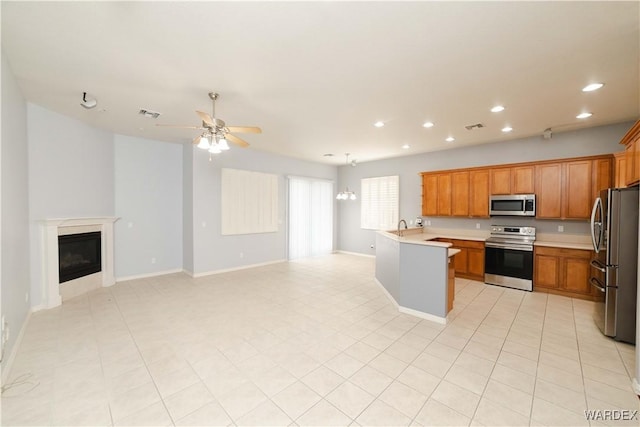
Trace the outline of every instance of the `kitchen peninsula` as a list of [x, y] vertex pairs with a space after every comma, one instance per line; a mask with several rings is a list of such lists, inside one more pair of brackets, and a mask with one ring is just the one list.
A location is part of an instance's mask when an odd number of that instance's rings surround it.
[[424, 235], [421, 228], [398, 231], [379, 231], [376, 236], [376, 266], [375, 277], [378, 282], [398, 307], [399, 311], [441, 323], [446, 323], [446, 317], [453, 299], [454, 288], [453, 283], [454, 268], [450, 268], [450, 258], [461, 251], [451, 248], [451, 243], [445, 242], [431, 241], [435, 236]]

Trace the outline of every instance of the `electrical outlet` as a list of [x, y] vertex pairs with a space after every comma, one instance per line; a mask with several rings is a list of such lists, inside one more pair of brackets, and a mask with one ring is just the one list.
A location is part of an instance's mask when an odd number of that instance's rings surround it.
[[409, 220], [409, 225], [413, 225], [413, 220]]
[[244, 254], [245, 253], [241, 252], [239, 254], [240, 259], [243, 259], [244, 258]]
[[151, 259], [151, 264], [156, 264], [156, 259], [157, 258], [153, 257]]
[[374, 249], [374, 245], [372, 243], [370, 246], [371, 249]]
[[480, 223], [476, 223], [476, 229], [480, 229], [481, 228], [481, 224]]
[[29, 301], [29, 292], [25, 293], [25, 302], [28, 303]]
[[426, 224], [427, 226], [431, 226], [431, 221], [430, 220], [426, 220]]
[[208, 225], [207, 224], [206, 221], [202, 221], [201, 225], [203, 229], [204, 228]]
[[133, 222], [128, 222], [127, 226], [129, 227], [127, 228], [133, 228]]
[[558, 232], [564, 232], [564, 226], [560, 225], [559, 225], [557, 229], [558, 229]]

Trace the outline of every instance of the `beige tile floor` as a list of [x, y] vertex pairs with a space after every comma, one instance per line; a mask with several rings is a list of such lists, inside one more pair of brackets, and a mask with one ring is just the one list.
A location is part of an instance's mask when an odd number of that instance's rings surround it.
[[[518, 291], [457, 279], [455, 307], [446, 326], [398, 313], [374, 282], [374, 260], [362, 257], [339, 254], [194, 279], [182, 274], [124, 282], [69, 301], [59, 308], [35, 313], [31, 318], [8, 381], [16, 383], [2, 395], [2, 425], [386, 425], [587, 425], [584, 409], [638, 409], [638, 401], [631, 389], [630, 378], [634, 368], [634, 347], [604, 338], [591, 321], [592, 303], [563, 297]], [[617, 424], [638, 425], [638, 421]]]

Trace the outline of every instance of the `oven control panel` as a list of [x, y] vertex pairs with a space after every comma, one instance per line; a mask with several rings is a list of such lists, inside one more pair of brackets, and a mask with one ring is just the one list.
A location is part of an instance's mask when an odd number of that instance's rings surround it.
[[514, 236], [520, 236], [535, 237], [536, 231], [535, 227], [512, 226], [502, 225], [492, 225], [491, 228], [491, 235]]

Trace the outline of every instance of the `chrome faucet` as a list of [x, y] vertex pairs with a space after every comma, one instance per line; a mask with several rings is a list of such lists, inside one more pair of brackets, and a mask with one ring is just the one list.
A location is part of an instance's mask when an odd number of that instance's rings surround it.
[[404, 229], [407, 229], [408, 227], [406, 221], [403, 219], [401, 219], [398, 223], [397, 230], [398, 236], [401, 237], [403, 236], [402, 232], [400, 227], [403, 222], [404, 224]]

